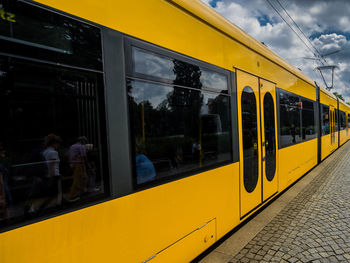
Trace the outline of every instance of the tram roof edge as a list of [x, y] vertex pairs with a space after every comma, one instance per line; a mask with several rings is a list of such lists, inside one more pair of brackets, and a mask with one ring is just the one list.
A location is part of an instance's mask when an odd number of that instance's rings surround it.
[[267, 58], [285, 69], [295, 75], [312, 85], [315, 86], [314, 81], [309, 77], [294, 66], [278, 55], [272, 51], [267, 47], [251, 36], [243, 30], [228, 20], [218, 13], [216, 11], [199, 0], [166, 0], [181, 7], [190, 13], [201, 19], [219, 31], [229, 36], [233, 39], [237, 41], [246, 46], [255, 52]]

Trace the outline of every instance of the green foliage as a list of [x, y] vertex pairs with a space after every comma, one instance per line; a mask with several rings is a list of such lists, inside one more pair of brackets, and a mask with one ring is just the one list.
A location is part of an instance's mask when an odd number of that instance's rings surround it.
[[342, 94], [336, 93], [338, 92], [333, 92], [334, 95], [341, 100], [345, 102], [344, 98], [343, 98]]

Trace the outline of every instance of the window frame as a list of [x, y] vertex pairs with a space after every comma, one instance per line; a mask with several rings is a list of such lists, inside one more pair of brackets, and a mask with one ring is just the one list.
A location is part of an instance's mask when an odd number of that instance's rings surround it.
[[[214, 93], [221, 96], [227, 96], [229, 99], [230, 128], [231, 150], [232, 158], [227, 161], [217, 163], [200, 168], [176, 174], [172, 176], [162, 178], [139, 185], [137, 184], [136, 179], [135, 150], [134, 133], [130, 118], [129, 121], [129, 125], [130, 137], [129, 141], [130, 147], [133, 188], [133, 192], [141, 191], [150, 188], [198, 174], [239, 161], [239, 151], [238, 130], [236, 88], [233, 84], [235, 84], [235, 74], [230, 71], [208, 63], [150, 43], [131, 37], [125, 37], [124, 41], [125, 61], [125, 79], [140, 81], [169, 86], [197, 90], [195, 91]], [[227, 93], [223, 93], [218, 90], [205, 88], [197, 89], [185, 86], [175, 84], [167, 79], [142, 74], [134, 71], [133, 66], [133, 58], [132, 49], [133, 47], [141, 49], [159, 56], [163, 56], [167, 58], [174, 59], [211, 71], [219, 73], [226, 76], [227, 82]], [[130, 115], [130, 110], [128, 104], [128, 115]]]
[[[278, 140], [278, 149], [281, 149], [289, 147], [312, 140], [318, 139], [318, 134], [319, 132], [317, 126], [317, 102], [316, 100], [312, 100], [289, 91], [276, 87], [277, 107], [277, 112]], [[300, 125], [300, 135], [301, 141], [290, 145], [284, 146], [281, 145], [281, 119], [280, 105], [281, 107], [280, 96], [281, 92], [286, 94], [290, 96], [298, 97], [299, 103], [303, 100], [309, 101], [313, 103], [314, 119], [314, 121], [316, 129], [315, 138], [309, 139], [302, 139], [302, 129], [303, 125], [302, 118], [302, 110], [304, 109], [299, 109]]]

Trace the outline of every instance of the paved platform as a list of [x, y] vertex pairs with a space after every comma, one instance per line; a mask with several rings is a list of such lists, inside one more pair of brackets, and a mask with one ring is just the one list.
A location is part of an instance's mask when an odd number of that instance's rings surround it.
[[257, 262], [350, 262], [350, 142], [349, 141], [292, 187], [256, 216], [208, 255], [200, 261], [200, 263]]

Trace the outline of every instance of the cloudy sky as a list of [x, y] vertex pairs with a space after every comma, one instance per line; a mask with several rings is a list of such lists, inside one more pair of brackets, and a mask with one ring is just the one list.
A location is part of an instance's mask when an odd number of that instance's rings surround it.
[[[307, 59], [303, 57], [313, 57], [318, 52], [314, 50], [313, 46], [318, 50], [321, 55], [327, 54], [336, 51], [341, 50], [333, 55], [325, 56], [326, 62], [323, 61], [324, 64], [334, 65], [338, 66], [334, 80], [334, 89], [332, 90], [342, 94], [346, 101], [350, 103], [350, 0], [251, 0], [247, 1], [237, 0], [201, 0], [205, 3], [209, 5], [222, 15], [249, 34], [266, 45], [272, 50], [322, 85], [325, 86], [318, 72], [315, 68], [322, 65], [319, 61]], [[309, 47], [308, 49], [294, 32], [290, 29], [273, 8], [270, 6], [269, 2], [276, 8], [283, 17], [294, 29]], [[287, 11], [290, 16], [302, 30], [312, 44], [309, 43], [284, 11], [283, 8]], [[330, 78], [330, 73], [326, 75]]]

